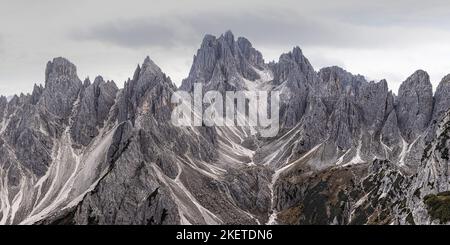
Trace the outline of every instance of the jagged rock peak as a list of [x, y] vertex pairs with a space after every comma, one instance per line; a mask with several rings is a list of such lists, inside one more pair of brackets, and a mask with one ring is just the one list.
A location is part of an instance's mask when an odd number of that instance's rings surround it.
[[216, 41], [216, 37], [215, 36], [210, 34], [206, 34], [203, 39], [201, 44], [200, 49], [206, 48], [208, 47], [212, 47], [214, 42]]
[[[228, 30], [218, 38], [212, 35], [207, 34], [204, 38], [202, 43], [201, 48], [210, 47], [217, 49], [216, 51], [221, 51], [217, 53], [217, 59], [226, 58], [227, 53], [227, 49], [229, 49], [231, 56], [237, 56], [242, 55], [246, 59], [253, 65], [263, 65], [264, 61], [260, 52], [253, 48], [252, 44], [247, 38], [243, 37], [238, 37], [236, 41], [234, 34], [229, 30]], [[235, 57], [238, 59], [240, 57]]]
[[158, 66], [147, 56], [142, 64], [143, 65], [138, 65], [133, 75], [133, 79], [129, 79], [125, 82], [122, 94], [117, 102], [119, 110], [118, 118], [119, 122], [123, 122], [129, 120], [134, 124], [138, 108], [145, 99], [152, 100], [160, 100], [167, 99], [172, 92], [176, 90], [176, 86], [171, 81], [170, 77], [166, 76]]
[[278, 62], [287, 61], [293, 61], [298, 64], [306, 64], [310, 66], [311, 66], [308, 60], [303, 54], [302, 50], [297, 46], [295, 46], [290, 52], [282, 54], [280, 57], [280, 61]]
[[234, 46], [235, 42], [235, 38], [233, 33], [229, 30], [217, 37], [211, 34], [206, 34], [203, 39], [201, 46], [201, 48], [213, 47], [217, 46], [218, 43], [222, 43], [227, 44], [226, 46], [230, 47]]
[[384, 87], [388, 88], [388, 84], [386, 79], [383, 79], [378, 82], [375, 83], [379, 83]]
[[[132, 81], [133, 80], [135, 81], [139, 79], [139, 77], [141, 70], [140, 64], [138, 64], [133, 75]], [[131, 80], [129, 79], [130, 80], [126, 82], [128, 82]]]
[[276, 85], [278, 85], [288, 80], [288, 85], [293, 89], [294, 87], [303, 86], [299, 84], [304, 84], [313, 85], [318, 83], [319, 79], [317, 74], [307, 58], [303, 54], [300, 48], [296, 45], [290, 52], [282, 54], [279, 59], [278, 63], [272, 62], [269, 65], [274, 75], [274, 81]]
[[62, 77], [62, 76], [70, 78], [75, 78], [77, 75], [77, 70], [75, 65], [66, 59], [62, 57], [58, 57], [47, 63], [45, 74], [46, 86], [49, 81], [58, 77]]
[[94, 80], [94, 84], [97, 84], [104, 83], [104, 80], [102, 76], [97, 76]]
[[239, 37], [236, 41], [232, 32], [228, 31], [217, 38], [212, 35], [205, 35], [201, 45], [194, 57], [192, 66], [188, 78], [182, 81], [181, 90], [191, 90], [194, 83], [204, 83], [211, 89], [220, 89], [226, 87], [231, 90], [235, 89], [239, 89], [243, 87], [243, 83], [242, 78], [253, 81], [260, 78], [255, 69], [259, 70], [263, 70], [265, 66], [263, 58], [260, 52], [253, 48], [252, 44], [247, 39]]
[[328, 67], [324, 67], [319, 70], [319, 73], [329, 74], [332, 73], [349, 73], [349, 72], [345, 70], [345, 69], [338, 66], [330, 66]]
[[450, 83], [450, 74], [446, 75], [446, 76], [442, 78], [441, 83]]
[[265, 63], [265, 62], [261, 53], [252, 46], [251, 42], [247, 39], [243, 37], [238, 37], [237, 42], [237, 44], [242, 54], [250, 63], [255, 65], [256, 67], [262, 69]]
[[[132, 81], [147, 80], [153, 80], [149, 77], [160, 77], [166, 79], [166, 75], [162, 72], [161, 68], [148, 56], [144, 59], [142, 65], [138, 64], [133, 75], [133, 77]], [[129, 83], [131, 81], [129, 81], [125, 83]]]
[[118, 90], [117, 86], [114, 81], [105, 81], [103, 77], [99, 75], [98, 77], [97, 75], [92, 84], [92, 86], [96, 87], [105, 86], [106, 86], [113, 90]]
[[431, 81], [430, 83], [430, 78], [427, 72], [422, 70], [417, 70], [417, 71], [413, 73], [410, 77], [407, 78], [407, 80], [403, 82], [399, 90], [399, 95], [403, 87], [403, 92], [408, 87], [412, 87], [412, 86], [420, 88], [418, 87], [420, 87], [428, 89], [428, 88], [432, 88]]
[[32, 91], [31, 99], [31, 103], [36, 105], [39, 100], [44, 90], [44, 87], [41, 85], [34, 84], [33, 93]]
[[33, 90], [33, 94], [36, 92], [42, 92], [42, 91], [44, 88], [41, 84], [37, 85], [39, 84], [34, 84]]
[[157, 74], [162, 74], [162, 72], [159, 66], [156, 65], [153, 60], [151, 60], [149, 56], [147, 56], [144, 61], [141, 68], [141, 72], [149, 72]]
[[93, 137], [99, 134], [98, 128], [101, 128], [104, 124], [104, 122], [108, 117], [111, 108], [115, 102], [115, 100], [118, 89], [114, 83], [105, 82], [102, 76], [97, 76], [92, 84], [86, 87], [85, 88], [80, 104], [80, 108], [74, 120], [74, 123], [71, 129], [71, 134], [74, 142], [86, 146], [90, 143]]
[[129, 92], [133, 91], [137, 87], [144, 88], [143, 93], [147, 89], [159, 83], [164, 84], [166, 83], [171, 86], [174, 86], [170, 78], [166, 76], [166, 74], [162, 72], [161, 68], [148, 56], [147, 56], [141, 66], [138, 64], [136, 68], [132, 79], [125, 82], [125, 88], [128, 88]]
[[419, 92], [426, 93], [427, 95], [431, 92], [432, 94], [432, 85], [428, 73], [422, 70], [417, 70], [402, 83], [399, 89], [398, 95], [399, 97], [408, 95], [413, 96], [415, 96], [415, 92]]
[[338, 66], [331, 66], [327, 67], [324, 67], [320, 69], [318, 73], [324, 75], [324, 77], [335, 76], [349, 76], [360, 77], [360, 78], [365, 80], [364, 76], [360, 75], [359, 74], [355, 75], [349, 72], [343, 68]]
[[314, 70], [308, 59], [304, 56], [302, 51], [299, 46], [295, 46], [290, 52], [286, 53], [285, 53], [280, 56], [279, 63], [292, 62], [293, 62], [300, 66], [302, 70]]
[[433, 110], [433, 120], [437, 121], [441, 119], [446, 111], [450, 108], [450, 74], [443, 78], [436, 89], [435, 96], [434, 95], [435, 101], [435, 102]]
[[221, 36], [219, 39], [222, 39], [223, 38], [229, 46], [233, 46], [235, 41], [233, 33], [229, 30], [227, 31], [222, 35]]
[[432, 85], [428, 74], [422, 70], [418, 70], [404, 81], [399, 88], [397, 103], [397, 114], [399, 122], [399, 126], [405, 139], [409, 142], [417, 137], [428, 125], [432, 117], [433, 105], [433, 100]]
[[299, 48], [301, 47], [295, 46], [292, 51], [292, 56], [297, 63], [301, 63], [302, 62], [304, 57], [301, 49]]
[[91, 86], [91, 82], [89, 77], [88, 77], [84, 80], [83, 84], [83, 88], [84, 86], [85, 88], [89, 86], [90, 84]]
[[0, 94], [0, 124], [3, 120], [3, 119], [5, 112], [8, 102], [7, 98], [5, 96], [1, 96]]
[[336, 66], [332, 66], [330, 67], [325, 67], [321, 69], [318, 73], [320, 78], [325, 82], [335, 82], [344, 83], [341, 85], [345, 85], [345, 83], [348, 83], [353, 81], [361, 83], [367, 82], [363, 75], [354, 75], [351, 73], [340, 67]]
[[16, 95], [18, 94], [13, 94], [15, 95], [11, 96], [10, 100], [9, 98], [9, 103], [17, 103], [18, 99], [19, 101], [19, 96]]
[[83, 85], [76, 72], [76, 66], [65, 58], [59, 57], [47, 63], [45, 75], [45, 88], [40, 97], [39, 102], [41, 109], [47, 113], [48, 112], [58, 117], [64, 118], [68, 117], [71, 113], [74, 102], [77, 100], [79, 92]]

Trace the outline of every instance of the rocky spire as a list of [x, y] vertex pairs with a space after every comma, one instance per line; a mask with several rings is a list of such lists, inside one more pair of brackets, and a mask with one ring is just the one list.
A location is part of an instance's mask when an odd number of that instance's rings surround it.
[[39, 103], [41, 107], [45, 112], [49, 112], [58, 117], [64, 118], [68, 117], [71, 113], [73, 105], [77, 98], [82, 85], [82, 83], [76, 73], [76, 66], [66, 59], [61, 57], [58, 58], [54, 58], [53, 61], [49, 61], [46, 68], [45, 77], [45, 88], [43, 92]]
[[[313, 89], [313, 87], [318, 85], [319, 78], [307, 58], [303, 56], [301, 49], [298, 47], [294, 47], [292, 51], [281, 55], [278, 63], [270, 63], [269, 66], [273, 74], [274, 78], [272, 83], [281, 91], [280, 98], [282, 102], [280, 113], [281, 123], [283, 126], [288, 128], [296, 125], [302, 117], [305, 111], [309, 94]], [[316, 93], [310, 95], [318, 96]]]
[[435, 121], [440, 121], [445, 113], [445, 112], [449, 110], [450, 106], [450, 74], [449, 74], [442, 79], [437, 88], [435, 94], [435, 101], [433, 111], [433, 115], [432, 119]]
[[234, 35], [230, 30], [228, 30], [218, 39], [220, 40], [224, 40], [228, 47], [229, 46], [231, 49], [232, 53], [234, 53], [235, 40]]
[[54, 85], [54, 83], [63, 82], [78, 82], [77, 71], [76, 66], [66, 59], [61, 57], [57, 57], [47, 63], [45, 74], [45, 81], [46, 87]]
[[151, 59], [147, 56], [142, 64], [142, 66], [138, 65], [134, 73], [132, 80], [128, 80], [124, 85], [123, 94], [119, 102], [119, 121], [131, 120], [133, 123], [137, 115], [137, 109], [142, 102], [147, 92], [155, 90], [160, 91], [153, 99], [157, 100], [161, 97], [166, 97], [177, 89], [172, 82]]
[[144, 60], [143, 65], [142, 63], [142, 68], [141, 73], [146, 74], [144, 73], [148, 73], [162, 75], [162, 71], [161, 71], [160, 67], [159, 67], [152, 61], [148, 55]]
[[252, 46], [251, 42], [247, 39], [243, 37], [239, 37], [237, 40], [237, 44], [242, 55], [248, 62], [257, 68], [262, 69], [264, 68], [265, 64], [264, 65], [264, 60], [262, 54]]
[[278, 63], [272, 63], [271, 65], [274, 75], [274, 80], [275, 84], [280, 84], [286, 81], [288, 82], [289, 87], [294, 88], [299, 86], [299, 84], [306, 84], [311, 85], [316, 84], [319, 80], [317, 74], [307, 58], [303, 54], [301, 49], [296, 45], [291, 52], [283, 54], [280, 57]]
[[91, 82], [89, 77], [85, 77], [87, 78], [83, 81], [83, 87], [86, 88], [91, 85]]
[[326, 67], [321, 69], [318, 73], [321, 83], [317, 87], [316, 92], [321, 95], [329, 111], [332, 111], [335, 105], [335, 103], [339, 98], [341, 96], [358, 96], [362, 85], [367, 83], [364, 77], [360, 75], [354, 75], [340, 67], [336, 66]]
[[336, 103], [335, 109], [330, 116], [328, 123], [328, 127], [330, 131], [330, 139], [341, 149], [349, 149], [353, 144], [355, 139], [359, 137], [363, 120], [361, 112], [355, 102], [354, 98], [347, 96], [342, 96]]
[[379, 82], [374, 82], [366, 83], [362, 84], [360, 93], [357, 102], [361, 107], [363, 111], [364, 123], [371, 129], [376, 131], [381, 130], [383, 124], [385, 120], [393, 108], [393, 99], [389, 93], [388, 85], [386, 80], [382, 80]]
[[265, 66], [264, 61], [260, 52], [253, 48], [251, 43], [247, 39], [239, 37], [236, 41], [232, 32], [228, 31], [217, 38], [211, 35], [206, 35], [203, 39], [202, 43], [195, 56], [188, 78], [184, 79], [181, 86], [182, 90], [190, 91], [196, 82], [205, 84], [206, 90], [223, 88], [227, 90], [239, 90], [243, 88], [243, 79], [247, 79], [253, 81], [260, 78], [255, 69], [262, 70]]
[[6, 108], [8, 103], [7, 98], [3, 96], [0, 96], [0, 124], [3, 120], [3, 117], [5, 113]]
[[384, 123], [381, 133], [382, 137], [382, 142], [388, 146], [391, 147], [398, 145], [400, 145], [401, 141], [401, 134], [398, 127], [398, 121], [396, 113], [396, 111], [392, 109]]
[[39, 85], [35, 84], [33, 90], [31, 97], [31, 102], [33, 105], [37, 104], [44, 90], [44, 87], [41, 85]]
[[82, 145], [87, 146], [94, 137], [98, 135], [98, 128], [102, 128], [109, 114], [111, 108], [115, 102], [115, 100], [118, 89], [114, 82], [110, 82], [106, 83], [101, 76], [97, 76], [92, 84], [86, 87], [83, 94], [79, 110], [74, 120], [71, 130], [71, 135], [74, 140], [74, 142]]
[[428, 125], [431, 119], [433, 108], [433, 99], [432, 86], [428, 74], [422, 70], [418, 70], [402, 83], [399, 89], [397, 101], [397, 109], [396, 107], [399, 127], [405, 140], [411, 143], [415, 138], [419, 136]]

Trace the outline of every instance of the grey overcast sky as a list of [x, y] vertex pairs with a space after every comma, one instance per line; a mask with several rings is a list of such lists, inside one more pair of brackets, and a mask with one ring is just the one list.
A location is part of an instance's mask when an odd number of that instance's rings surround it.
[[146, 0], [113, 1], [107, 0], [38, 0], [0, 0], [0, 94], [7, 95], [23, 92], [30, 92], [34, 83], [43, 83], [46, 62], [54, 57], [64, 56], [77, 65], [79, 78], [83, 79], [88, 76], [94, 78], [97, 74], [116, 82], [119, 86], [132, 75], [135, 68], [148, 54], [177, 85], [188, 74], [193, 57], [205, 33], [219, 35], [227, 30], [232, 30], [235, 36], [246, 36], [262, 54], [266, 61], [277, 60], [280, 54], [291, 50], [293, 46], [300, 46], [317, 71], [324, 66], [338, 65], [355, 74], [361, 74], [373, 80], [387, 79], [392, 90], [396, 92], [400, 83], [417, 69], [423, 69], [430, 73], [434, 87], [450, 70], [450, 0], [388, 0], [368, 1], [354, 0], [326, 1], [322, 0], [306, 1], [258, 1], [232, 0], [224, 1], [200, 0], [196, 1]]

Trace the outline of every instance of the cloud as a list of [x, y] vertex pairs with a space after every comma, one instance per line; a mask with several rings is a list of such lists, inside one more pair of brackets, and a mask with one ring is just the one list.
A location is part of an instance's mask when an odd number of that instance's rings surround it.
[[183, 23], [189, 24], [190, 28], [196, 30], [196, 34], [208, 33], [227, 30], [229, 29], [252, 40], [256, 40], [260, 45], [290, 46], [296, 45], [305, 46], [347, 47], [356, 48], [363, 46], [370, 46], [379, 45], [379, 41], [373, 39], [365, 35], [354, 35], [363, 31], [350, 25], [333, 22], [325, 18], [316, 18], [312, 16], [304, 15], [300, 15], [295, 12], [286, 10], [280, 11], [273, 10], [269, 12], [225, 13], [210, 13], [199, 15], [183, 17]]
[[105, 23], [93, 27], [86, 30], [75, 30], [69, 35], [76, 40], [94, 40], [114, 44], [119, 46], [128, 47], [158, 46], [165, 47], [169, 47], [174, 45], [174, 43], [179, 37], [175, 31], [168, 22], [163, 21], [156, 19], [138, 19], [134, 20], [124, 20]]
[[[317, 16], [313, 14], [299, 13], [294, 10], [278, 9], [247, 10], [218, 12], [214, 11], [192, 12], [185, 14], [176, 14], [154, 17], [144, 17], [120, 20], [98, 24], [83, 30], [74, 30], [71, 35], [75, 40], [97, 41], [130, 48], [155, 47], [172, 48], [176, 46], [187, 46], [198, 45], [202, 36], [206, 34], [219, 34], [231, 29], [236, 34], [245, 36], [251, 40], [256, 40], [260, 45], [271, 46], [283, 46], [287, 49], [295, 45], [321, 47], [327, 47], [355, 49], [380, 48], [384, 49], [402, 47], [419, 43], [434, 37], [441, 37], [449, 34], [439, 30], [424, 28], [406, 28], [400, 25], [386, 25], [381, 28], [380, 22], [396, 22], [392, 19], [376, 18], [376, 12], [365, 9], [360, 12], [355, 7], [346, 9], [343, 13], [334, 13], [324, 16]], [[392, 14], [387, 16], [401, 16], [398, 9]], [[371, 24], [366, 19], [373, 20], [375, 24]], [[359, 22], [351, 18], [358, 18]]]
[[205, 12], [188, 15], [166, 16], [155, 18], [143, 18], [110, 22], [99, 24], [84, 30], [74, 30], [70, 36], [76, 40], [87, 40], [104, 42], [124, 47], [133, 48], [156, 46], [169, 48], [175, 45], [190, 45], [206, 34], [219, 34], [229, 30], [259, 42], [263, 45], [301, 45], [345, 46], [352, 47], [360, 45], [374, 45], [380, 43], [366, 36], [348, 35], [355, 32], [354, 28], [348, 25], [338, 25], [306, 16], [297, 15], [293, 12], [259, 12], [243, 12], [238, 13], [228, 12]]
[[336, 19], [359, 25], [364, 25], [380, 27], [396, 26], [411, 27], [417, 27], [438, 28], [448, 30], [448, 26], [450, 23], [450, 19], [446, 18], [450, 13], [450, 2], [443, 0], [432, 0], [428, 1], [414, 0], [402, 0], [390, 1], [386, 0], [366, 2], [364, 1], [347, 1], [342, 6], [335, 8], [332, 14]]

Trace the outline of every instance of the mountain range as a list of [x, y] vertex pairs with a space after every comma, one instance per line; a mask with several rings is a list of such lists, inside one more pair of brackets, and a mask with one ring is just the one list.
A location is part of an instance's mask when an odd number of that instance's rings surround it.
[[[298, 46], [280, 56], [278, 62], [265, 63], [261, 53], [244, 37], [237, 38], [229, 31], [218, 37], [206, 34], [195, 56], [188, 76], [178, 88], [148, 56], [120, 90], [113, 81], [105, 81], [100, 75], [92, 81], [78, 79], [76, 65], [61, 57], [47, 63], [44, 85], [35, 85], [32, 94], [0, 98], [0, 224], [291, 224], [444, 224], [450, 222], [449, 161], [450, 113], [450, 75], [443, 78], [434, 94], [428, 73], [421, 70], [415, 72], [403, 82], [396, 94], [389, 90], [387, 81], [367, 81], [364, 76], [352, 74], [336, 66], [315, 70]], [[261, 138], [256, 127], [176, 127], [171, 122], [171, 96], [177, 91], [193, 92], [194, 83], [202, 83], [204, 91], [280, 91], [280, 131], [276, 137]]]

